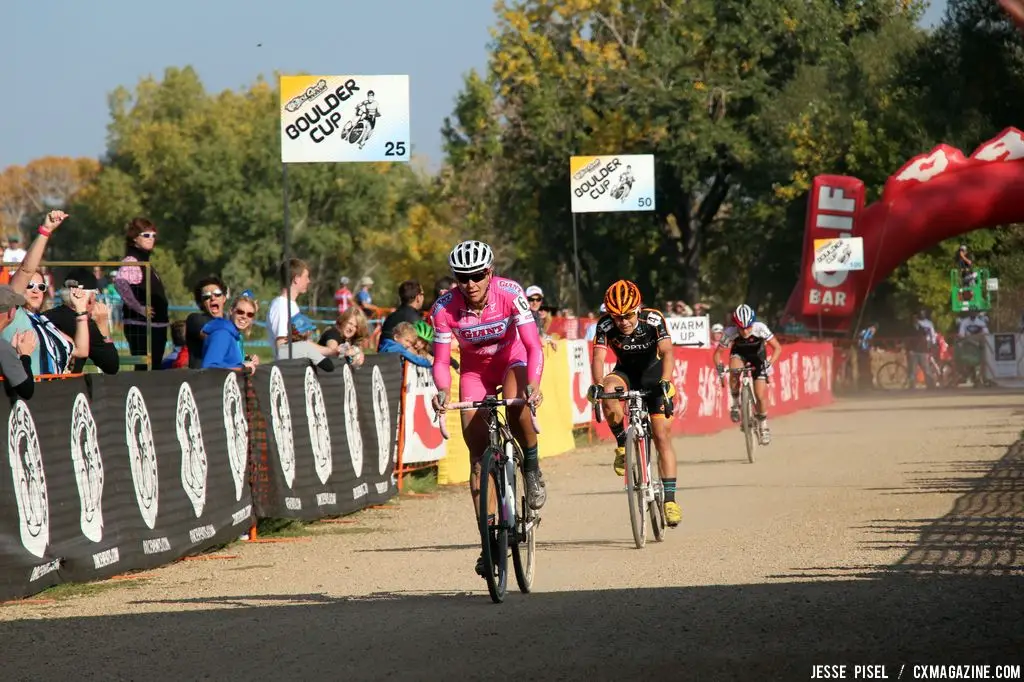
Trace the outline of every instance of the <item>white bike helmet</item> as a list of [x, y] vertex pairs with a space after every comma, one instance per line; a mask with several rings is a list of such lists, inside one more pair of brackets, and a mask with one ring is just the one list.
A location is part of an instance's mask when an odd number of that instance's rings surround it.
[[756, 320], [756, 316], [754, 311], [748, 304], [742, 304], [737, 307], [733, 313], [733, 320], [738, 327], [745, 329], [753, 325]]
[[493, 262], [493, 251], [486, 243], [474, 240], [469, 240], [458, 243], [449, 254], [449, 265], [454, 274], [469, 274], [479, 272], [491, 266]]

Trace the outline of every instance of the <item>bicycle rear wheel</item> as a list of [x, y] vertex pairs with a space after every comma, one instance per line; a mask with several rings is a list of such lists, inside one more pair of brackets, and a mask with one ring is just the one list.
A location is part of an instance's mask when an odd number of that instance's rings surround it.
[[753, 402], [752, 389], [748, 384], [742, 387], [741, 398], [741, 422], [744, 435], [747, 455], [749, 464], [754, 462], [754, 453], [757, 446], [757, 440], [755, 432], [755, 418], [753, 412]]
[[876, 373], [876, 383], [879, 388], [890, 390], [905, 388], [908, 383], [908, 372], [906, 366], [896, 361], [891, 361], [882, 365]]
[[632, 531], [636, 547], [639, 549], [644, 547], [646, 542], [646, 528], [645, 513], [646, 503], [642, 486], [642, 459], [641, 446], [636, 437], [636, 431], [632, 427], [627, 430], [625, 467], [626, 471], [626, 488]]
[[666, 525], [664, 511], [664, 492], [660, 472], [660, 461], [653, 458], [651, 452], [651, 441], [648, 437], [644, 442], [645, 450], [647, 454], [646, 458], [650, 463], [650, 485], [653, 492], [653, 499], [647, 504], [655, 540], [661, 542], [664, 538], [664, 530]]
[[518, 587], [522, 593], [530, 593], [534, 579], [536, 555], [535, 528], [539, 520], [539, 513], [529, 507], [530, 495], [526, 485], [523, 465], [524, 459], [519, 446], [512, 440], [506, 450], [514, 459], [514, 468], [515, 476], [514, 493], [516, 497], [516, 515], [515, 530], [512, 537], [511, 546], [514, 571]]
[[[502, 603], [507, 591], [508, 539], [508, 529], [505, 522], [501, 501], [502, 492], [504, 488], [500, 462], [502, 455], [500, 450], [490, 446], [483, 452], [480, 487], [479, 524], [484, 562], [487, 568], [485, 578], [492, 601]], [[495, 511], [493, 519], [489, 519], [489, 498], [493, 495], [496, 501]]]

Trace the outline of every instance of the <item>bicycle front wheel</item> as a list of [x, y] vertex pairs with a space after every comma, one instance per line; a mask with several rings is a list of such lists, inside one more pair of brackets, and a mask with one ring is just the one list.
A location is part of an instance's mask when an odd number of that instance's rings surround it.
[[754, 462], [754, 452], [757, 446], [755, 417], [753, 411], [753, 406], [754, 402], [752, 393], [752, 389], [749, 385], [745, 385], [742, 390], [741, 395], [741, 422], [745, 440], [746, 451], [749, 464]]
[[627, 430], [625, 467], [626, 473], [626, 488], [632, 531], [636, 547], [640, 549], [646, 545], [646, 531], [645, 512], [646, 504], [644, 488], [642, 484], [643, 478], [642, 467], [644, 466], [641, 448], [641, 444], [636, 436], [636, 431], [631, 427]]
[[508, 539], [508, 528], [504, 518], [501, 500], [504, 488], [501, 462], [502, 452], [495, 447], [489, 447], [483, 452], [480, 489], [479, 525], [485, 569], [485, 578], [492, 601], [502, 603], [507, 591]]
[[514, 571], [518, 587], [522, 593], [530, 593], [534, 579], [536, 551], [535, 528], [539, 520], [539, 513], [531, 509], [529, 505], [530, 500], [529, 491], [526, 485], [523, 466], [524, 458], [517, 443], [511, 441], [505, 452], [511, 452], [514, 459], [515, 484], [514, 491], [517, 506], [515, 528], [511, 546]]
[[652, 498], [648, 505], [648, 509], [655, 540], [659, 542], [664, 539], [664, 530], [666, 525], [664, 511], [664, 491], [660, 471], [660, 460], [654, 460], [651, 451], [651, 442], [649, 438], [645, 440], [646, 459], [649, 463], [650, 477], [650, 487], [653, 493]]

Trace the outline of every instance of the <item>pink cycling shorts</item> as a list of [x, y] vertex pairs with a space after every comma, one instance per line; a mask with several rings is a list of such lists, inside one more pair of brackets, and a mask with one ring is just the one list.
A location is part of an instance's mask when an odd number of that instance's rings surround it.
[[509, 370], [515, 367], [526, 366], [526, 355], [521, 346], [510, 354], [505, 354], [501, 357], [488, 358], [488, 362], [482, 363], [467, 357], [461, 366], [459, 391], [460, 395], [460, 401], [476, 401], [481, 400], [488, 395], [494, 395], [498, 386], [503, 385]]

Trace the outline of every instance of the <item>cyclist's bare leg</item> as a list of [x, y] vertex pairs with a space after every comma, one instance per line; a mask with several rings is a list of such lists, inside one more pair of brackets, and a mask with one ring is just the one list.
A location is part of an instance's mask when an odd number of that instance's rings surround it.
[[769, 402], [768, 397], [767, 381], [763, 377], [755, 380], [753, 388], [756, 401], [756, 414], [767, 417], [767, 410]]
[[[622, 401], [616, 400], [602, 400], [602, 407], [603, 415], [613, 433], [617, 432], [618, 428], [622, 425], [624, 418], [624, 405]], [[604, 392], [611, 393], [615, 392], [617, 388], [622, 388], [623, 392], [628, 389], [625, 381], [619, 376], [615, 374], [609, 374], [601, 382]]]
[[659, 456], [660, 469], [662, 478], [676, 479], [677, 471], [676, 457], [671, 434], [671, 419], [659, 414], [651, 415], [652, 437]]
[[[482, 453], [489, 444], [489, 436], [486, 418], [486, 412], [482, 410], [466, 410], [461, 412], [461, 418], [464, 438], [470, 454], [471, 471], [470, 476], [470, 489], [473, 506], [474, 519], [479, 519], [480, 501], [480, 488], [482, 461]], [[495, 515], [497, 508], [497, 494], [491, 485], [488, 496], [488, 514]], [[476, 573], [482, 576], [486, 574], [482, 550], [476, 565]]]
[[672, 420], [661, 414], [651, 414], [651, 420], [652, 438], [658, 453], [663, 490], [666, 522], [669, 527], [676, 527], [681, 521], [681, 511], [676, 500], [677, 468], [676, 457], [673, 445], [671, 431]]
[[[730, 417], [733, 422], [739, 422], [739, 403], [740, 381], [740, 375], [736, 373], [729, 373], [730, 403]], [[738, 356], [730, 356], [729, 361], [729, 367], [732, 369], [741, 369], [745, 364], [744, 360]]]
[[[541, 509], [546, 501], [546, 491], [539, 465], [538, 438], [533, 428], [531, 414], [527, 406], [509, 407], [507, 411], [510, 430], [523, 451], [524, 459], [524, 472], [526, 483], [530, 493], [529, 497], [530, 507], [535, 510]], [[528, 382], [526, 366], [518, 366], [510, 369], [506, 374], [502, 390], [505, 398], [527, 398], [526, 389]]]
[[770, 431], [767, 424], [767, 410], [768, 406], [767, 385], [767, 381], [765, 377], [760, 377], [754, 381], [754, 392], [757, 411], [757, 417], [760, 429], [760, 443], [767, 446], [770, 442]]
[[[489, 444], [489, 437], [486, 419], [486, 411], [480, 410], [463, 410], [461, 416], [463, 434], [470, 456], [471, 473], [470, 478], [470, 490], [475, 515], [479, 507], [481, 466], [481, 457], [484, 450]], [[489, 513], [494, 513], [496, 509], [496, 499], [493, 493], [489, 495]]]
[[[537, 447], [538, 441], [537, 435], [533, 430], [530, 412], [527, 407], [507, 407], [508, 423], [513, 435], [525, 453], [526, 448]], [[512, 367], [507, 373], [502, 388], [503, 398], [526, 398], [526, 390], [527, 381], [526, 368], [522, 366]]]
[[[604, 416], [616, 441], [616, 454], [613, 464], [617, 477], [624, 475], [624, 446], [625, 442], [624, 425], [624, 402], [617, 400], [603, 400], [601, 407]], [[613, 393], [619, 388], [623, 390], [629, 390], [626, 381], [618, 375], [613, 373], [605, 376], [601, 383], [604, 392]]]

